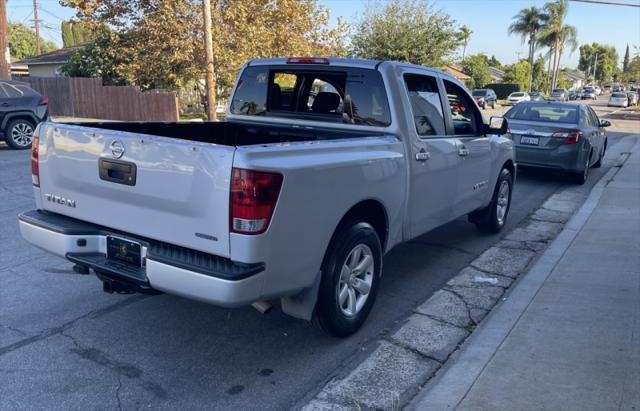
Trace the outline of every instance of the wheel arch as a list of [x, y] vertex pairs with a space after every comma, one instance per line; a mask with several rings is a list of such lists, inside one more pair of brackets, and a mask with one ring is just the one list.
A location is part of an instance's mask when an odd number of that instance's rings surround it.
[[387, 244], [389, 232], [389, 224], [388, 215], [385, 206], [378, 199], [366, 199], [357, 203], [350, 208], [339, 221], [334, 230], [329, 245], [334, 242], [335, 236], [345, 224], [352, 222], [365, 222], [371, 225], [377, 233], [381, 244], [381, 248], [384, 253]]
[[8, 124], [12, 121], [22, 119], [27, 120], [33, 123], [34, 127], [39, 123], [38, 119], [34, 114], [27, 112], [13, 112], [5, 115], [0, 126], [3, 132]]

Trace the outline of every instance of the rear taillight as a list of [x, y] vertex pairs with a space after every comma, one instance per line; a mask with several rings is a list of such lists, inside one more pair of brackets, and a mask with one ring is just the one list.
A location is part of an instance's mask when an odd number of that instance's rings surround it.
[[40, 187], [39, 170], [39, 154], [38, 150], [39, 144], [39, 138], [35, 135], [32, 140], [31, 159], [31, 164], [32, 184], [37, 187]]
[[243, 234], [260, 234], [267, 230], [277, 202], [284, 177], [280, 174], [275, 173], [233, 168], [232, 172], [230, 202], [230, 231]]
[[582, 132], [575, 130], [560, 130], [553, 133], [552, 138], [559, 138], [563, 139], [563, 144], [577, 144], [581, 140], [583, 136]]
[[39, 105], [48, 105], [48, 98], [43, 98], [39, 103]]

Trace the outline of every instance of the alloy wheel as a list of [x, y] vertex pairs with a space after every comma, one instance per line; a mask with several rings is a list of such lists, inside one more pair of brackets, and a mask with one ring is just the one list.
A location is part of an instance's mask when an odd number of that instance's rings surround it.
[[364, 244], [357, 244], [348, 255], [342, 267], [340, 277], [336, 291], [338, 304], [342, 313], [349, 317], [353, 317], [361, 311], [367, 300], [372, 286], [375, 269], [375, 262], [373, 254], [370, 248]]
[[25, 122], [19, 122], [14, 125], [10, 131], [10, 137], [14, 143], [20, 147], [27, 147], [31, 144], [33, 139], [34, 129], [29, 123]]
[[497, 202], [496, 217], [499, 225], [503, 225], [505, 220], [506, 215], [508, 210], [510, 193], [510, 187], [508, 181], [504, 180], [501, 184], [499, 189]]

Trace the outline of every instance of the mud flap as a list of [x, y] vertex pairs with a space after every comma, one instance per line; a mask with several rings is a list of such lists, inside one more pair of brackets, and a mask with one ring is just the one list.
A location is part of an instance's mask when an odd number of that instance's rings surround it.
[[283, 312], [293, 317], [309, 321], [312, 319], [314, 309], [317, 301], [319, 288], [322, 276], [321, 270], [319, 271], [316, 276], [314, 283], [312, 286], [303, 290], [294, 296], [281, 298], [281, 307]]

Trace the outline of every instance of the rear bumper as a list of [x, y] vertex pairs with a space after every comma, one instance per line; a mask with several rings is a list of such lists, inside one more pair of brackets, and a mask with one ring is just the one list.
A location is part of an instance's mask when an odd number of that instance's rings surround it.
[[[247, 305], [260, 300], [264, 283], [265, 265], [261, 263], [255, 264], [247, 264], [239, 263], [220, 257], [153, 240], [145, 239], [53, 213], [35, 210], [20, 214], [19, 219], [21, 235], [29, 242], [47, 251], [94, 270], [102, 278], [134, 284], [139, 286], [182, 296], [221, 306], [230, 307]], [[137, 267], [107, 259], [106, 252], [108, 235], [116, 236], [140, 243], [142, 247], [143, 267]]]
[[569, 172], [581, 172], [583, 167], [585, 158], [581, 155], [582, 151], [581, 146], [562, 146], [553, 150], [544, 150], [525, 147], [520, 146], [516, 146], [516, 160], [519, 166], [545, 168], [554, 169]]

